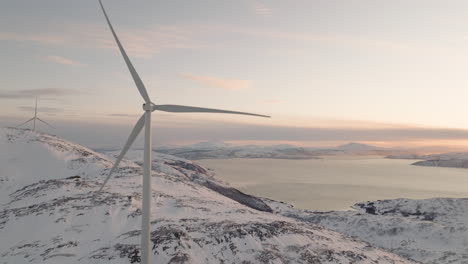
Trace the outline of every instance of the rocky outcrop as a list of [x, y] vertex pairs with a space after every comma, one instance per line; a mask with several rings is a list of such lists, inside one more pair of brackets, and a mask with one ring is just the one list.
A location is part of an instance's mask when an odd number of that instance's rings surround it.
[[468, 243], [468, 199], [438, 198], [421, 200], [401, 199], [373, 201], [355, 204], [354, 211], [343, 211], [321, 212], [302, 210], [296, 210], [285, 204], [269, 200], [264, 200], [278, 213], [304, 222], [317, 224], [380, 247], [404, 257], [425, 263], [435, 264], [468, 263], [468, 255], [465, 250]]

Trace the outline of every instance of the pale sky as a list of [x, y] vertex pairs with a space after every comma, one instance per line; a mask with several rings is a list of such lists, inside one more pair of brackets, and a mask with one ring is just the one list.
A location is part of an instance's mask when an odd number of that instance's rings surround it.
[[[159, 104], [180, 104], [254, 112], [271, 115], [273, 119], [216, 115], [155, 113], [155, 141], [159, 144], [187, 143], [202, 140], [218, 140], [264, 144], [288, 142], [309, 145], [319, 145], [351, 141], [360, 141], [385, 145], [424, 144], [428, 145], [468, 143], [468, 16], [468, 1], [398, 0], [203, 0], [140, 1], [104, 0], [107, 11], [134, 65], [145, 83], [152, 100]], [[91, 146], [120, 145], [141, 113], [142, 100], [119, 53], [96, 0], [74, 1], [52, 0], [16, 0], [0, 2], [0, 46], [1, 50], [0, 107], [0, 125], [11, 125], [22, 122], [32, 115], [35, 95], [39, 95], [40, 115], [58, 127], [52, 132]], [[116, 134], [101, 139], [102, 134]]]

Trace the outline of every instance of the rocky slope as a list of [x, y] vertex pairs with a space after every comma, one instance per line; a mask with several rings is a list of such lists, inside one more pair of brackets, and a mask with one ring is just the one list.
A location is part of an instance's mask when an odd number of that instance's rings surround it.
[[[54, 136], [24, 130], [10, 129], [0, 129], [0, 263], [135, 263], [139, 261], [141, 181], [141, 167], [132, 161], [125, 161], [102, 193], [95, 193], [112, 164], [111, 158]], [[152, 182], [152, 235], [154, 263], [392, 263], [413, 263], [409, 260], [313, 224], [270, 213], [271, 207], [257, 198], [244, 194], [219, 182], [202, 168], [189, 161], [169, 156], [158, 156], [154, 163]]]
[[344, 211], [320, 212], [294, 209], [286, 204], [269, 200], [265, 200], [274, 211], [282, 215], [300, 220], [304, 222], [318, 224], [326, 228], [340, 232], [382, 248], [399, 255], [425, 263], [435, 264], [462, 263], [468, 263], [468, 199], [434, 198], [433, 199], [417, 200], [401, 199], [374, 201], [357, 204], [353, 206], [356, 211]]

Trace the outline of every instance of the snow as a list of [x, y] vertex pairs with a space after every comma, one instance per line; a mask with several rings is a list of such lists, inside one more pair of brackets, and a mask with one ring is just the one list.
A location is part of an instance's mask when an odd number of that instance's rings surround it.
[[[57, 137], [27, 130], [11, 129], [0, 129], [0, 240], [0, 263], [131, 263], [138, 260], [141, 216], [141, 169], [137, 162], [141, 154], [137, 151], [128, 153], [131, 160], [124, 161], [102, 193], [96, 192], [112, 164], [112, 158]], [[153, 162], [152, 188], [153, 192], [152, 201], [151, 225], [154, 263], [414, 263], [409, 260], [371, 246], [366, 243], [303, 221], [268, 212], [269, 207], [260, 199], [240, 192], [216, 180], [215, 176], [193, 162], [167, 155], [158, 155]]]
[[267, 202], [274, 210], [280, 214], [306, 222], [318, 224], [326, 228], [334, 230], [367, 242], [371, 244], [402, 256], [426, 263], [436, 264], [463, 263], [468, 263], [468, 199], [440, 198], [419, 200], [401, 199], [373, 201], [353, 205], [355, 211], [319, 212], [307, 210], [296, 210], [286, 204], [268, 200]]

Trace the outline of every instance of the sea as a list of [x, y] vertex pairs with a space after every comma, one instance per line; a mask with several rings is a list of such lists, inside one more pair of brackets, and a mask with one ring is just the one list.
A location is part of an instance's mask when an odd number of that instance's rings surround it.
[[436, 197], [468, 197], [468, 169], [414, 166], [410, 164], [418, 160], [388, 159], [376, 156], [328, 156], [321, 159], [305, 160], [271, 159], [224, 159], [198, 160], [197, 163], [215, 172], [217, 178], [246, 193], [289, 203], [298, 208], [322, 211], [335, 210], [348, 210], [356, 203], [366, 201], [402, 198], [421, 199]]

